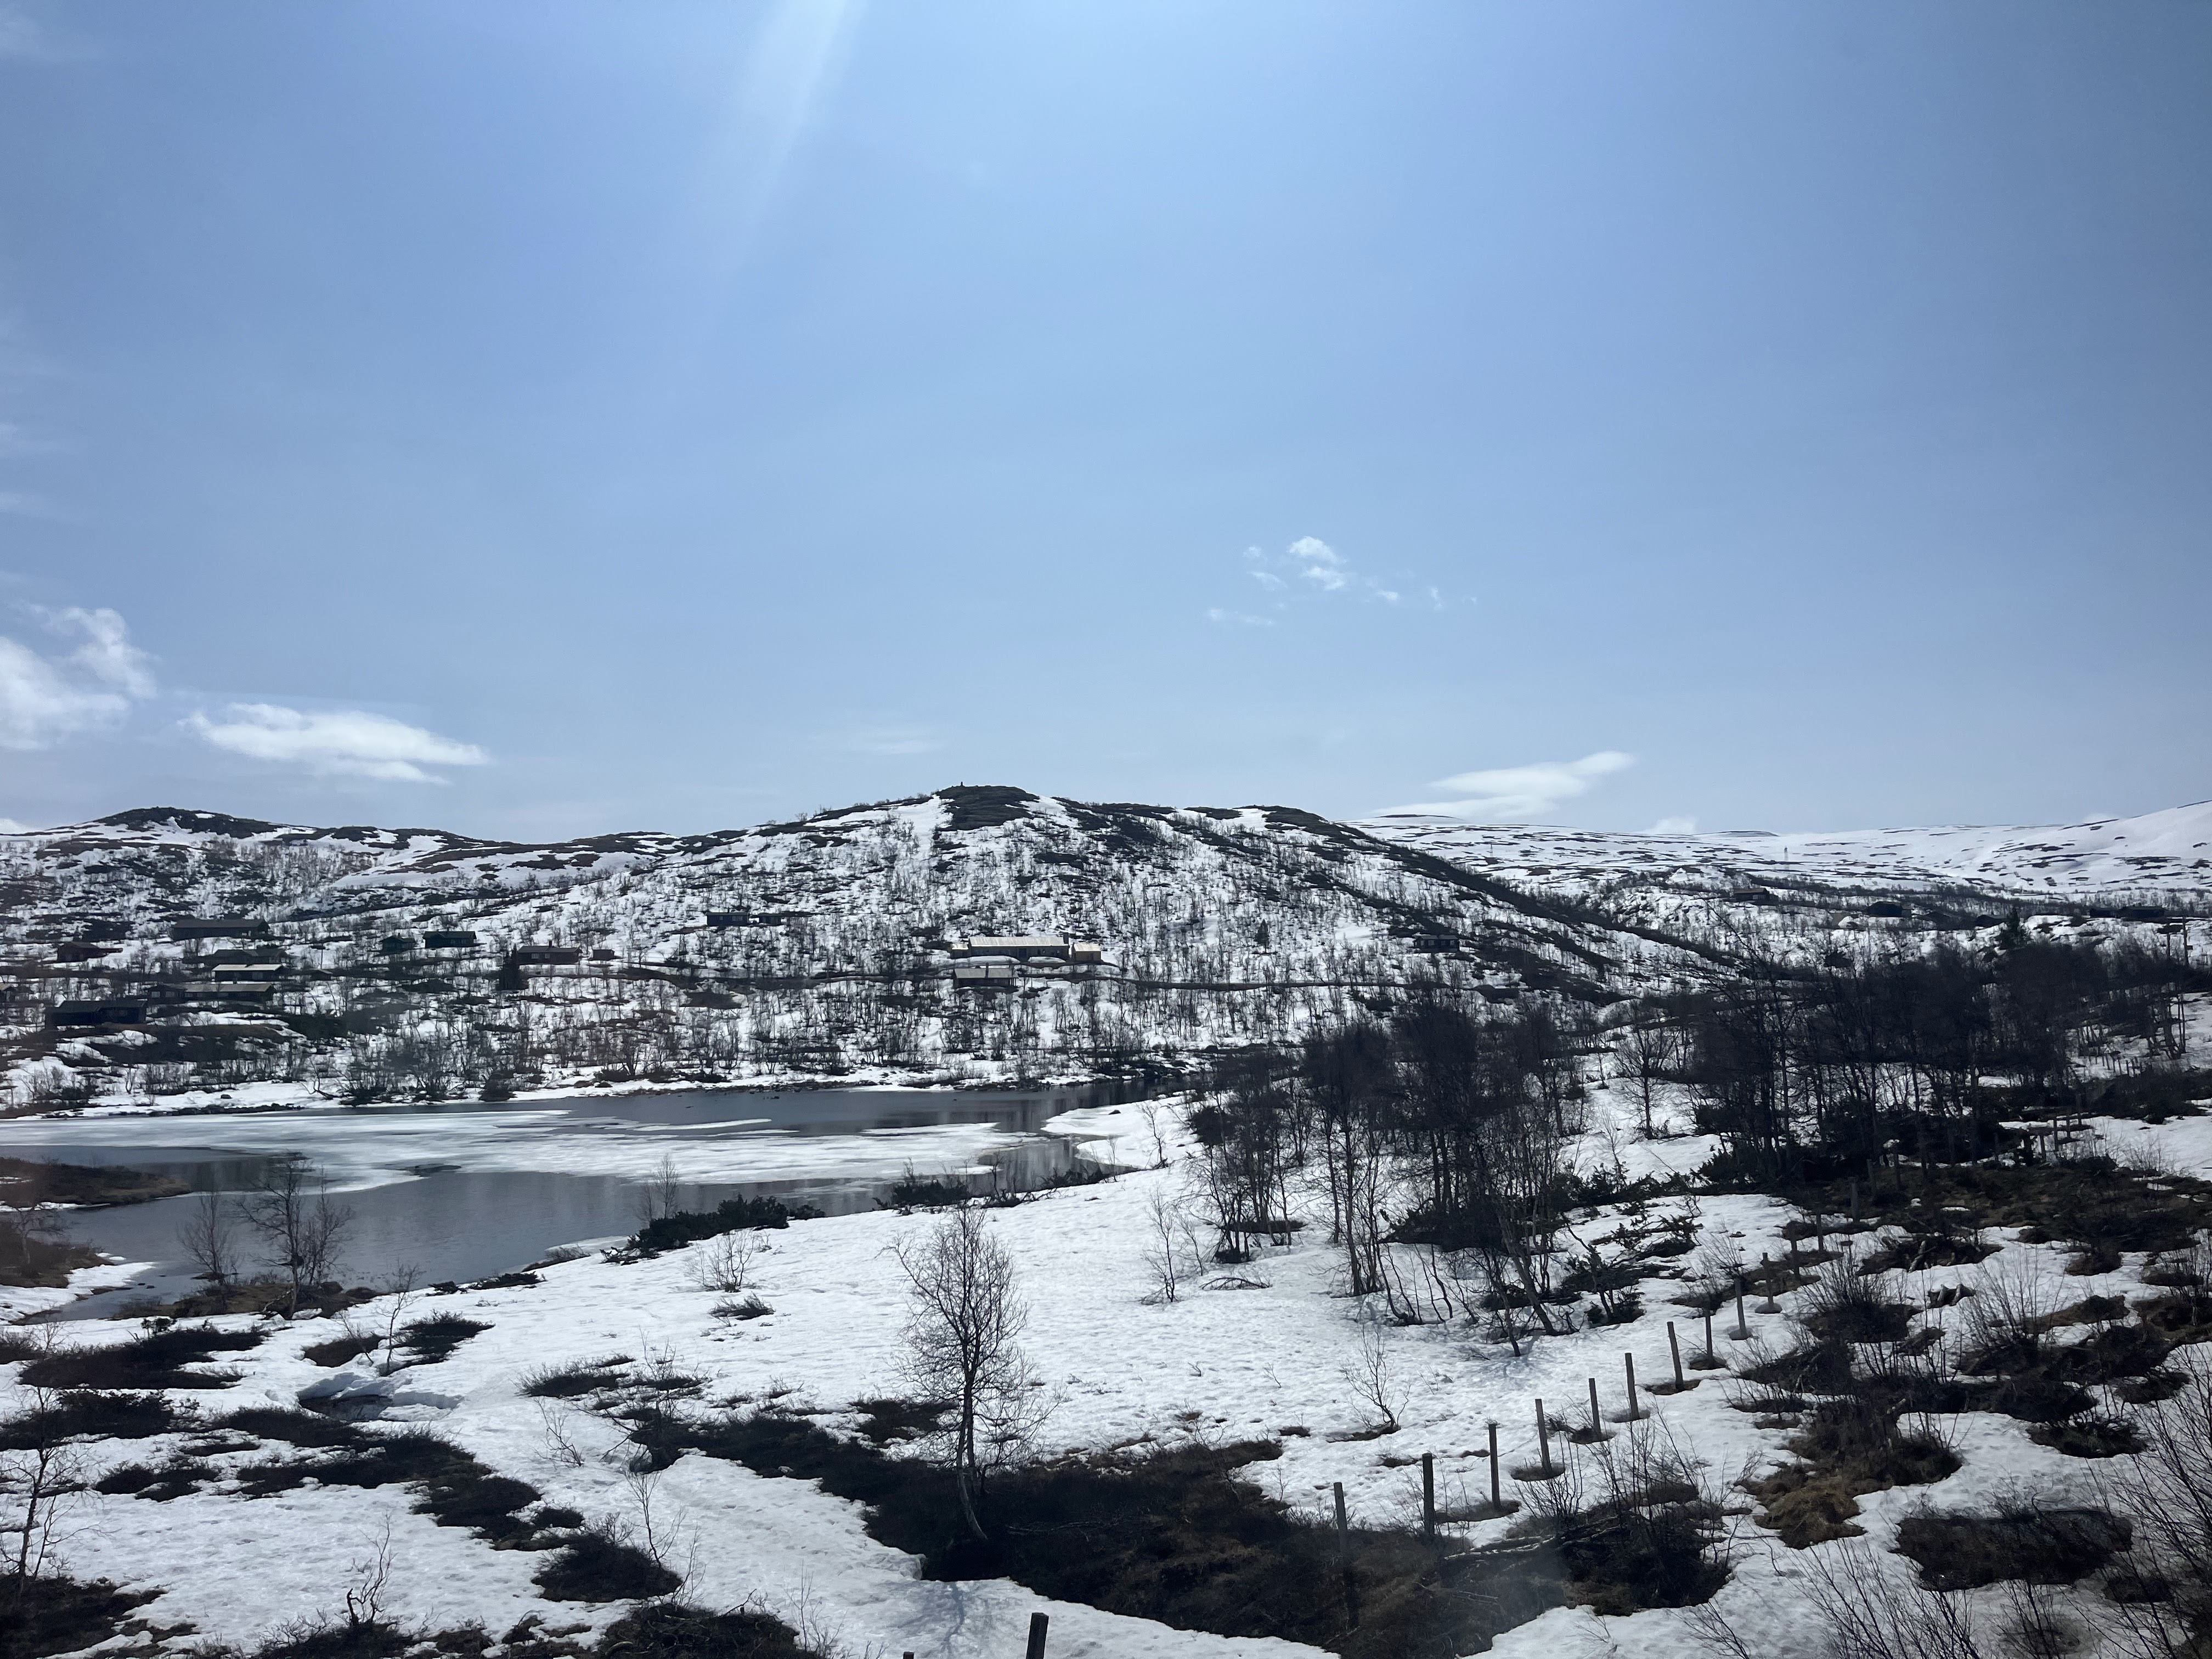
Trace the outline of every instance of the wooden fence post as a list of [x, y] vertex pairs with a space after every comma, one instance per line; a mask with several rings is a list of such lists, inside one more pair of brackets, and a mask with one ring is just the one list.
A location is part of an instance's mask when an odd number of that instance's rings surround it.
[[1596, 1380], [1594, 1376], [1587, 1378], [1590, 1413], [1590, 1431], [1594, 1441], [1601, 1440], [1605, 1437], [1602, 1424]]
[[1627, 1405], [1626, 1415], [1624, 1420], [1632, 1422], [1639, 1419], [1641, 1415], [1638, 1404], [1632, 1353], [1624, 1353], [1624, 1359]]
[[1422, 1456], [1423, 1510], [1423, 1534], [1425, 1542], [1433, 1546], [1436, 1540], [1435, 1474], [1433, 1454], [1425, 1452]]
[[1549, 1448], [1549, 1436], [1543, 1401], [1537, 1399], [1534, 1402], [1536, 1422], [1540, 1442], [1540, 1472], [1547, 1477], [1553, 1470]]
[[1667, 1322], [1666, 1328], [1669, 1343], [1675, 1390], [1679, 1393], [1686, 1390], [1686, 1386], [1675, 1322]]
[[1030, 1621], [1025, 1659], [1045, 1659], [1047, 1636], [1049, 1620], [1048, 1615], [1042, 1613], [1032, 1613]]
[[1340, 1481], [1334, 1484], [1334, 1512], [1339, 1540], [1342, 1583], [1348, 1626], [1357, 1629], [1359, 1619], [1357, 1593], [1348, 1532], [1348, 1522], [1343, 1484]]
[[1737, 1316], [1736, 1328], [1731, 1334], [1732, 1339], [1739, 1340], [1747, 1340], [1750, 1335], [1746, 1313], [1746, 1288], [1744, 1273], [1738, 1272], [1735, 1299]]
[[1492, 1419], [1487, 1425], [1491, 1495], [1492, 1510], [1503, 1510], [1497, 1422]]

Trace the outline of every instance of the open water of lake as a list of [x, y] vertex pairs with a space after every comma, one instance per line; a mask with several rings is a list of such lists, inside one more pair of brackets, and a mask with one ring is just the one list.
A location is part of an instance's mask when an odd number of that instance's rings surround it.
[[[0, 1124], [0, 1154], [90, 1164], [125, 1164], [175, 1176], [198, 1190], [244, 1191], [273, 1158], [303, 1157], [328, 1172], [334, 1192], [355, 1212], [341, 1276], [349, 1284], [374, 1284], [404, 1266], [426, 1283], [483, 1278], [522, 1267], [558, 1244], [634, 1231], [642, 1189], [668, 1160], [680, 1182], [679, 1206], [702, 1210], [735, 1195], [772, 1195], [837, 1213], [871, 1207], [902, 1173], [963, 1177], [975, 1189], [1035, 1188], [1073, 1166], [1073, 1143], [1038, 1129], [1048, 1118], [1104, 1099], [1097, 1090], [1066, 1088], [1034, 1092], [854, 1090], [684, 1092], [518, 1103], [21, 1121]], [[152, 1264], [131, 1286], [79, 1300], [63, 1316], [102, 1317], [147, 1296], [169, 1299], [196, 1288], [176, 1235], [194, 1200], [185, 1197], [75, 1212], [70, 1228], [76, 1239], [126, 1261]], [[1133, 1120], [1126, 1155], [1137, 1156]]]

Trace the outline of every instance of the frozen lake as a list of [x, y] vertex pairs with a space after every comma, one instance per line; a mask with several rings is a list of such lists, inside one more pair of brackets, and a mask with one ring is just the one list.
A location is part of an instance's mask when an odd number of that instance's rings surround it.
[[[0, 1154], [81, 1164], [125, 1164], [176, 1176], [197, 1190], [241, 1191], [272, 1158], [297, 1155], [322, 1167], [356, 1215], [342, 1273], [347, 1283], [371, 1284], [407, 1265], [425, 1282], [482, 1278], [523, 1266], [556, 1244], [635, 1231], [641, 1183], [672, 1163], [684, 1208], [709, 1208], [728, 1196], [770, 1194], [836, 1212], [867, 1208], [907, 1170], [927, 1177], [963, 1172], [975, 1186], [1036, 1187], [1073, 1164], [1072, 1143], [1039, 1129], [1059, 1113], [1101, 1102], [1097, 1090], [1068, 1088], [1029, 1092], [865, 1090], [681, 1092], [520, 1103], [41, 1120], [0, 1124]], [[76, 1212], [73, 1237], [124, 1260], [154, 1264], [133, 1285], [78, 1301], [65, 1317], [106, 1316], [148, 1295], [169, 1298], [194, 1288], [175, 1237], [192, 1198]]]

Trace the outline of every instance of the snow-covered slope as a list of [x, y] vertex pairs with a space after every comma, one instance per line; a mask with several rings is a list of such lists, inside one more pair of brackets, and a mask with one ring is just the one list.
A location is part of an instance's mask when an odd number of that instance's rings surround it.
[[[1429, 981], [1509, 999], [1531, 990], [1596, 1003], [1647, 983], [1714, 970], [1710, 955], [1655, 930], [1614, 927], [1570, 901], [1529, 893], [1415, 848], [1290, 808], [1162, 808], [1055, 799], [1001, 787], [963, 787], [753, 829], [690, 836], [629, 834], [540, 847], [491, 842], [424, 830], [316, 830], [156, 809], [0, 841], [7, 903], [0, 936], [20, 978], [52, 1000], [193, 981], [206, 949], [169, 938], [179, 919], [239, 914], [266, 921], [287, 963], [274, 1011], [307, 1036], [344, 1022], [349, 1066], [411, 1042], [461, 1048], [448, 1066], [573, 1081], [583, 1068], [746, 1076], [1038, 1075], [1284, 1038]], [[1024, 969], [1012, 994], [984, 995], [954, 983], [946, 941], [967, 934], [1062, 933], [1099, 942], [1103, 967]], [[577, 964], [536, 968], [515, 1019], [483, 1011], [506, 953], [534, 944], [581, 951]], [[100, 933], [122, 935], [111, 952], [72, 966], [58, 957]], [[433, 931], [473, 934], [466, 951], [411, 949]]]
[[1759, 887], [1801, 892], [1824, 887], [1840, 894], [1972, 893], [1994, 899], [2157, 905], [2160, 899], [2212, 899], [2212, 801], [2125, 818], [2106, 818], [2064, 826], [1885, 830], [1840, 833], [1626, 835], [1533, 825], [1477, 825], [1434, 815], [1395, 814], [1364, 821], [1361, 829], [1518, 884], [1584, 896], [1656, 886], [1705, 894]]
[[[425, 1425], [555, 1504], [641, 1532], [649, 1517], [693, 1601], [717, 1608], [749, 1601], [831, 1627], [856, 1651], [995, 1659], [1018, 1652], [1030, 1614], [1048, 1613], [1054, 1659], [1286, 1659], [1322, 1650], [1272, 1638], [1218, 1637], [1043, 1598], [1004, 1578], [946, 1583], [866, 1532], [864, 1508], [805, 1479], [780, 1479], [699, 1453], [641, 1480], [623, 1424], [604, 1401], [530, 1397], [530, 1378], [581, 1364], [692, 1381], [673, 1408], [687, 1415], [775, 1399], [839, 1433], [858, 1431], [856, 1403], [901, 1391], [906, 1290], [892, 1247], [938, 1224], [933, 1218], [884, 1211], [807, 1223], [773, 1235], [751, 1277], [770, 1310], [750, 1322], [722, 1317], [696, 1274], [707, 1246], [622, 1265], [590, 1252], [517, 1283], [289, 1324], [233, 1315], [213, 1322], [265, 1339], [222, 1359], [234, 1382], [190, 1395], [208, 1414], [288, 1406], [341, 1377], [388, 1399], [387, 1426]], [[1419, 1516], [1421, 1454], [1432, 1454], [1447, 1536], [1477, 1548], [1504, 1541], [1517, 1519], [1474, 1510], [1493, 1478], [1485, 1441], [1498, 1428], [1504, 1492], [1533, 1505], [1528, 1466], [1555, 1454], [1598, 1492], [1607, 1443], [1538, 1443], [1534, 1414], [1580, 1427], [1590, 1377], [1615, 1411], [1626, 1354], [1647, 1380], [1667, 1375], [1670, 1319], [1694, 1357], [1700, 1326], [1666, 1276], [1646, 1280], [1653, 1310], [1625, 1326], [1589, 1325], [1514, 1354], [1465, 1323], [1404, 1325], [1358, 1316], [1319, 1204], [1291, 1241], [1228, 1276], [1194, 1262], [1175, 1301], [1157, 1293], [1155, 1205], [1188, 1202], [1189, 1140], [1171, 1130], [1172, 1163], [992, 1214], [1030, 1310], [1021, 1342], [1054, 1402], [1041, 1451], [1275, 1438], [1281, 1455], [1244, 1473], [1322, 1526], [1339, 1484], [1356, 1525], [1411, 1528]], [[159, 1595], [144, 1615], [215, 1642], [254, 1643], [293, 1620], [341, 1616], [342, 1595], [382, 1548], [392, 1560], [386, 1611], [435, 1629], [477, 1618], [498, 1631], [533, 1614], [558, 1627], [602, 1631], [631, 1604], [549, 1602], [531, 1577], [546, 1559], [434, 1521], [411, 1491], [319, 1483], [255, 1498], [236, 1479], [243, 1467], [288, 1449], [190, 1420], [152, 1438], [95, 1442], [64, 1557], [70, 1571]], [[1911, 1564], [1888, 1550], [1916, 1511], [1984, 1510], [2023, 1490], [2051, 1507], [2112, 1501], [2101, 1464], [2039, 1443], [2034, 1425], [1984, 1408], [1942, 1420], [1959, 1468], [1933, 1484], [1889, 1486], [1843, 1499], [1874, 1565], [1911, 1599]], [[1789, 1551], [1734, 1491], [1720, 1515], [1734, 1571], [1712, 1605], [1762, 1659], [1826, 1659], [1834, 1650], [1808, 1567], [1863, 1547], [1846, 1538]], [[1753, 1389], [1723, 1370], [1672, 1395], [1643, 1396], [1656, 1440], [1723, 1488], [1789, 1465], [1799, 1416], [1743, 1410]], [[2140, 1255], [2113, 1273], [2068, 1274], [2065, 1248], [1992, 1227], [1984, 1267], [1939, 1267], [1879, 1280], [1949, 1352], [1939, 1298], [1990, 1285], [2065, 1299], [2145, 1295]], [[1693, 1610], [1661, 1607], [1620, 1617], [1560, 1607], [1502, 1636], [1492, 1651], [1509, 1659], [1611, 1654], [1692, 1659], [1714, 1652]], [[1698, 1273], [1795, 1249], [1797, 1209], [1756, 1194], [1716, 1194], [1688, 1206]], [[386, 1375], [372, 1353], [333, 1370], [314, 1345], [434, 1313], [477, 1322], [452, 1352]], [[1749, 1341], [1717, 1334], [1718, 1358], [1744, 1370], [1800, 1340], [1816, 1286], [1751, 1309]], [[2167, 1156], [2199, 1169], [2212, 1149], [2195, 1119], [2158, 1133], [2107, 1121], [2116, 1152]], [[2045, 1592], [2091, 1652], [2112, 1617], [2094, 1580]], [[1072, 1115], [1064, 1132], [1149, 1144], [1134, 1106]], [[179, 1469], [193, 1490], [171, 1497], [99, 1477], [131, 1464]], [[2003, 1585], [1972, 1592], [1957, 1604], [1996, 1629], [2011, 1612]], [[1363, 1364], [1395, 1409], [1389, 1433], [1346, 1381]], [[67, 1341], [106, 1345], [141, 1334], [123, 1322], [62, 1328]], [[0, 1362], [0, 1412], [31, 1404], [15, 1365]], [[1634, 1109], [1599, 1091], [1599, 1121], [1629, 1133]], [[1629, 1218], [1617, 1207], [1587, 1216], [1582, 1233], [1598, 1237]], [[1859, 1240], [1866, 1255], [1900, 1233]]]

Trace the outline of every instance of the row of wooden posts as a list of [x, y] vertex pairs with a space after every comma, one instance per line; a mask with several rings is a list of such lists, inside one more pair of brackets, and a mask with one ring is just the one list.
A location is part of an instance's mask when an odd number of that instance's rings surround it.
[[[1045, 1659], [1047, 1637], [1049, 1626], [1049, 1616], [1038, 1611], [1030, 1614], [1024, 1659]], [[904, 1650], [902, 1659], [916, 1659], [914, 1650]]]
[[[1553, 1464], [1552, 1455], [1552, 1421], [1540, 1398], [1533, 1401], [1540, 1455], [1535, 1471], [1516, 1479], [1549, 1480], [1565, 1470]], [[1434, 1454], [1424, 1453], [1421, 1459], [1424, 1542], [1434, 1544], [1437, 1528]], [[1494, 1420], [1487, 1425], [1490, 1506], [1495, 1515], [1506, 1514], [1498, 1440], [1499, 1425]], [[1628, 1423], [1643, 1420], [1651, 1414], [1641, 1403], [1634, 1355], [1623, 1352], [1626, 1408], [1610, 1420]], [[1658, 1392], [1681, 1393], [1696, 1385], [1687, 1378], [1676, 1322], [1666, 1322], [1674, 1385]], [[1605, 1437], [1598, 1381], [1594, 1375], [1587, 1380], [1589, 1420], [1588, 1436], [1593, 1441]], [[1704, 1315], [1705, 1344], [1702, 1358], [1691, 1362], [1700, 1369], [1717, 1369], [1722, 1365], [1715, 1346], [1712, 1314]], [[1334, 1484], [1335, 1516], [1340, 1547], [1349, 1561], [1349, 1536], [1343, 1486]], [[1739, 1277], [1736, 1324], [1726, 1335], [1735, 1340], [1747, 1340], [1752, 1334], [1746, 1316], [1743, 1282]], [[1640, 1392], [1652, 1392], [1647, 1384]]]
[[[1346, 1613], [1352, 1628], [1359, 1622], [1357, 1582], [1353, 1572], [1347, 1508], [1343, 1482], [1333, 1485], [1334, 1505]], [[1434, 1454], [1422, 1454], [1423, 1542], [1433, 1546], [1437, 1534]], [[1529, 1480], [1547, 1480], [1565, 1471], [1552, 1465], [1551, 1425], [1541, 1399], [1534, 1401], [1540, 1462]], [[1487, 1424], [1491, 1510], [1496, 1516], [1507, 1513], [1503, 1496], [1498, 1422]], [[1649, 1417], [1649, 1411], [1641, 1407], [1633, 1353], [1623, 1352], [1626, 1408], [1613, 1421], [1635, 1422]], [[1675, 1321], [1666, 1322], [1674, 1393], [1690, 1389]], [[1024, 1659], [1045, 1659], [1048, 1615], [1035, 1612], [1030, 1618]], [[1736, 1323], [1726, 1334], [1734, 1340], [1746, 1340], [1753, 1334], [1747, 1318], [1745, 1276], [1736, 1276]], [[1597, 1378], [1589, 1377], [1589, 1433], [1594, 1440], [1604, 1436]], [[1705, 1350], [1700, 1369], [1715, 1369], [1721, 1364], [1715, 1348], [1712, 1314], [1704, 1315]], [[1771, 1297], [1759, 1307], [1762, 1312], [1779, 1311]], [[902, 1659], [916, 1659], [911, 1650]]]

